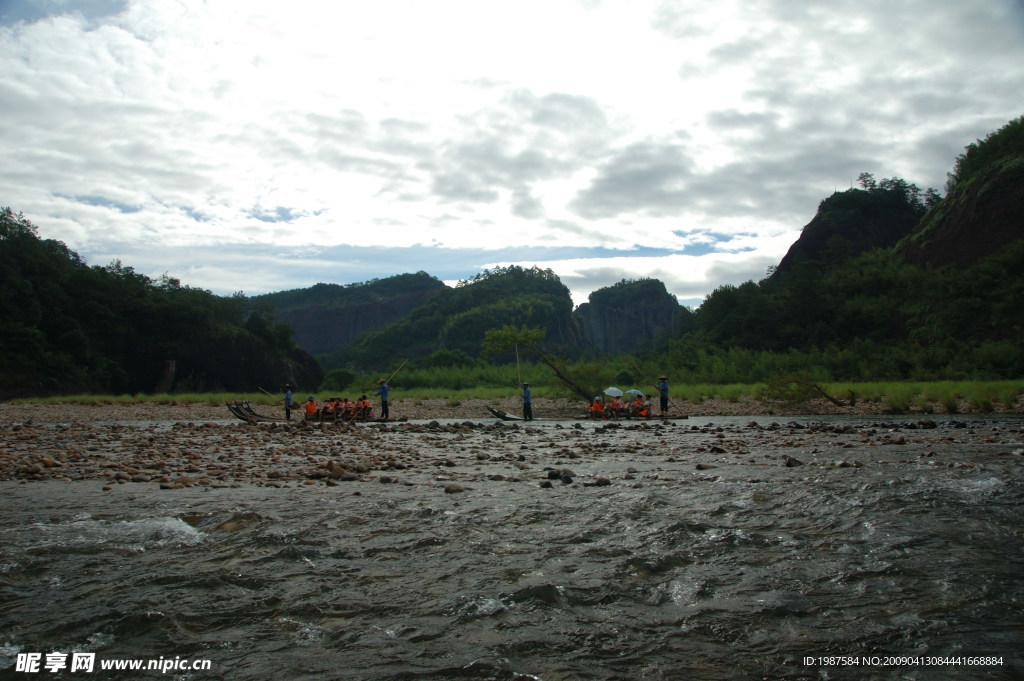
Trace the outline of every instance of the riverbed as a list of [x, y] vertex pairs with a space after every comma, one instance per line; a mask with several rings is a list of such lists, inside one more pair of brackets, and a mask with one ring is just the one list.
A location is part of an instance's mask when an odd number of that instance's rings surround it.
[[[0, 423], [0, 594], [0, 676], [13, 674], [30, 653], [92, 653], [96, 659], [208, 660], [209, 670], [176, 669], [164, 676], [181, 679], [354, 679], [380, 681], [423, 679], [565, 680], [572, 679], [1020, 679], [1024, 673], [1024, 542], [1024, 423], [1019, 416], [758, 416], [613, 423], [561, 420], [509, 423], [490, 418], [413, 420], [382, 425], [252, 424], [225, 420], [39, 420]], [[141, 678], [137, 672], [95, 672], [93, 678]], [[64, 670], [63, 678], [90, 677]], [[62, 676], [44, 672], [19, 678]]]

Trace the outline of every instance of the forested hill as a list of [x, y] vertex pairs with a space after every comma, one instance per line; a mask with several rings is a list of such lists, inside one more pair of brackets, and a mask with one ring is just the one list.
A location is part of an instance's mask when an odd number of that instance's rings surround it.
[[[1016, 120], [966, 150], [957, 160], [944, 199], [931, 189], [922, 201], [920, 190], [896, 178], [876, 184], [870, 175], [861, 175], [863, 189], [852, 189], [823, 200], [818, 213], [774, 273], [763, 281], [718, 287], [695, 312], [697, 331], [672, 342], [670, 352], [691, 363], [694, 352], [745, 351], [798, 354], [808, 358], [806, 369], [826, 378], [860, 379], [1009, 378], [1024, 376], [1024, 334], [1020, 325], [1024, 308], [1024, 174], [1024, 118]], [[927, 209], [922, 219], [908, 228], [909, 216]]]
[[260, 386], [276, 390], [285, 382], [316, 387], [324, 375], [313, 358], [293, 344], [290, 329], [253, 310], [245, 297], [218, 297], [206, 291], [190, 288], [167, 276], [153, 280], [118, 262], [104, 267], [90, 266], [60, 241], [40, 239], [34, 224], [8, 207], [0, 210], [0, 335], [0, 398], [88, 392], [109, 394], [196, 391], [256, 391]]
[[361, 368], [379, 368], [402, 359], [422, 359], [439, 351], [474, 357], [478, 356], [486, 331], [507, 325], [537, 327], [546, 329], [548, 343], [557, 348], [579, 348], [580, 336], [572, 320], [572, 303], [568, 290], [551, 270], [511, 266], [486, 271], [453, 287], [439, 290], [399, 321], [369, 330], [352, 343], [321, 359], [325, 367], [353, 366]]
[[947, 183], [947, 196], [929, 212], [910, 236], [900, 245], [899, 252], [908, 262], [941, 266], [972, 266], [996, 254], [1024, 237], [1024, 116], [1012, 121], [986, 138], [968, 146], [958, 159]]
[[552, 271], [512, 266], [485, 271], [451, 289], [425, 271], [345, 286], [326, 284], [256, 297], [252, 300], [294, 328], [296, 343], [319, 358], [326, 371], [337, 368], [377, 369], [401, 359], [421, 360], [440, 352], [447, 362], [480, 356], [485, 332], [506, 325], [544, 328], [546, 346], [570, 357], [651, 351], [657, 342], [682, 329], [691, 315], [666, 289], [662, 282], [651, 279], [624, 281], [593, 292], [588, 301], [574, 311], [570, 293]]
[[438, 279], [422, 271], [414, 274], [405, 274], [348, 286], [320, 283], [312, 287], [252, 297], [255, 304], [272, 306], [277, 320], [292, 327], [297, 345], [314, 355], [332, 353], [351, 343], [363, 333], [398, 321], [407, 316], [417, 307], [444, 290], [446, 286]]
[[[799, 238], [779, 263], [772, 276], [778, 278], [803, 267], [812, 266], [822, 270], [838, 265], [862, 253], [878, 248], [892, 248], [912, 232], [927, 210], [917, 187], [898, 178], [890, 178], [877, 183], [870, 174], [862, 173], [860, 179], [863, 189], [853, 189], [836, 193], [821, 202], [817, 213], [810, 223], [804, 227]], [[933, 201], [937, 200], [934, 190], [929, 190]]]
[[668, 292], [663, 282], [654, 278], [620, 282], [593, 292], [574, 312], [574, 319], [580, 329], [586, 349], [601, 355], [634, 354], [652, 351], [659, 341], [692, 328], [692, 313], [679, 305], [678, 300]]

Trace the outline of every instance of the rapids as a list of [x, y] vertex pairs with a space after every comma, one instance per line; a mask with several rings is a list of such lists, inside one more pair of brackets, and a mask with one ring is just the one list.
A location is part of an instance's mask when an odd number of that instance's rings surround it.
[[[919, 447], [865, 439], [865, 424], [855, 423], [847, 439], [837, 426], [817, 439], [801, 431], [752, 429], [745, 420], [714, 429], [680, 428], [661, 436], [626, 429], [600, 434], [607, 446], [574, 460], [566, 455], [573, 441], [541, 451], [539, 441], [570, 436], [545, 423], [502, 439], [502, 446], [524, 455], [497, 461], [477, 456], [488, 443], [444, 432], [428, 444], [448, 453], [450, 467], [385, 481], [381, 475], [330, 485], [159, 488], [154, 484], [120, 484], [105, 492], [96, 481], [0, 482], [0, 678], [158, 678], [160, 672], [15, 673], [19, 653], [93, 652], [97, 660], [125, 658], [211, 660], [209, 671], [175, 671], [162, 676], [175, 679], [396, 681], [464, 679], [507, 681], [590, 679], [1020, 679], [1024, 673], [1024, 468], [1019, 421], [971, 424], [975, 437], [964, 437], [964, 424], [940, 424]], [[714, 443], [743, 436], [747, 446], [714, 453]], [[573, 477], [542, 488], [549, 468]], [[968, 664], [967, 660], [992, 657], [1002, 664]]]

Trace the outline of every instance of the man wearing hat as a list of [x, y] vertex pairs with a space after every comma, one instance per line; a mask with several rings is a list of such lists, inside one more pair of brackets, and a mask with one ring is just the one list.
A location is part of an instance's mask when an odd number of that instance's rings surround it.
[[292, 387], [289, 383], [284, 386], [285, 391], [284, 396], [284, 404], [285, 416], [287, 420], [291, 420], [291, 411], [294, 406]]
[[380, 396], [381, 404], [381, 418], [384, 420], [388, 420], [389, 416], [389, 392], [390, 388], [385, 379], [378, 380], [379, 386], [375, 394]]
[[532, 399], [529, 384], [524, 382], [522, 386], [523, 420], [528, 421], [533, 420], [532, 409]]
[[667, 416], [669, 396], [668, 397], [669, 387], [666, 376], [659, 376], [659, 383], [655, 386], [659, 393], [660, 401], [660, 408], [661, 416]]

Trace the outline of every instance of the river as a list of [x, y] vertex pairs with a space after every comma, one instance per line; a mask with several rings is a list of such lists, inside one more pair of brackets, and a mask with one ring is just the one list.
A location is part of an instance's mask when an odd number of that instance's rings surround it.
[[[332, 484], [196, 486], [170, 490], [152, 484], [7, 480], [0, 483], [3, 525], [0, 534], [0, 676], [14, 678], [152, 678], [296, 681], [318, 679], [389, 681], [472, 679], [523, 681], [678, 679], [1024, 679], [1024, 466], [1020, 419], [943, 421], [924, 431], [908, 423], [831, 420], [826, 428], [735, 419], [658, 429], [598, 428], [542, 423], [526, 428], [419, 433], [379, 431], [372, 444], [390, 443], [400, 455], [443, 456], [443, 465], [419, 465]], [[31, 653], [93, 653], [97, 671], [17, 673]], [[117, 659], [175, 660], [179, 668], [166, 672], [99, 671], [100, 661]], [[208, 660], [209, 669], [185, 669], [184, 662]]]

